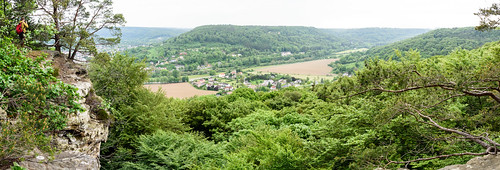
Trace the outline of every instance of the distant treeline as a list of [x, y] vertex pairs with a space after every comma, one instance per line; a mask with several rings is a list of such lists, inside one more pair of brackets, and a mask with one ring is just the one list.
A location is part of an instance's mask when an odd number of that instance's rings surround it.
[[464, 49], [469, 50], [477, 48], [488, 42], [497, 41], [500, 39], [500, 30], [494, 30], [482, 32], [476, 30], [472, 27], [466, 27], [464, 28], [446, 28], [434, 30], [418, 36], [387, 45], [372, 48], [365, 52], [361, 52], [346, 54], [334, 63], [330, 64], [333, 68], [333, 73], [349, 73], [351, 74], [361, 66], [364, 66], [363, 61], [368, 58], [377, 57], [383, 59], [392, 59], [399, 60], [402, 53], [413, 50], [418, 51], [421, 57], [426, 58], [437, 55], [446, 55], [455, 50], [460, 49]]

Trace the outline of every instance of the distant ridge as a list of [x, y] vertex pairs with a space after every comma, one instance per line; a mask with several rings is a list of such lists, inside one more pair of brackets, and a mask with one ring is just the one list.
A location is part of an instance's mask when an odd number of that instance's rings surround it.
[[[120, 45], [130, 45], [134, 46], [145, 45], [163, 42], [168, 39], [189, 31], [191, 29], [177, 28], [166, 28], [146, 27], [121, 27], [122, 36]], [[111, 34], [111, 32], [100, 31], [98, 34], [103, 37], [109, 37]]]
[[201, 46], [205, 46], [211, 44], [220, 44], [241, 46], [254, 49], [260, 51], [267, 51], [280, 52], [284, 51], [299, 52], [306, 52], [312, 50], [323, 50], [325, 49], [340, 50], [348, 49], [354, 47], [346, 40], [326, 33], [316, 28], [299, 26], [247, 26], [225, 25], [207, 25], [198, 27], [177, 37], [170, 39], [167, 43], [174, 45], [179, 45], [198, 44]]
[[425, 58], [437, 55], [446, 55], [458, 48], [469, 50], [479, 48], [485, 43], [500, 40], [500, 30], [495, 30], [483, 32], [474, 30], [474, 27], [466, 27], [462, 28], [444, 28], [431, 31], [421, 35], [384, 46], [374, 47], [366, 52], [366, 56], [378, 56], [383, 58], [387, 58], [395, 55], [393, 50], [407, 51], [411, 49], [418, 50], [421, 56]]
[[396, 28], [359, 28], [355, 29], [320, 29], [326, 32], [335, 36], [357, 43], [357, 46], [367, 48], [378, 46], [385, 45], [413, 37], [430, 31], [430, 29], [418, 29]]

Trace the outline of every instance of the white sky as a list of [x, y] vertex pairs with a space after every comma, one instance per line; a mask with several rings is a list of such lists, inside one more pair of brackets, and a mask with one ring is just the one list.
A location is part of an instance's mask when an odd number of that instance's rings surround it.
[[480, 8], [488, 7], [494, 2], [500, 2], [499, 0], [114, 0], [114, 13], [123, 13], [127, 22], [126, 26], [192, 28], [203, 25], [224, 24], [240, 25], [299, 26], [311, 26], [319, 28], [352, 28], [375, 27], [414, 28], [443, 28], [475, 26], [479, 23], [479, 18], [473, 14]]

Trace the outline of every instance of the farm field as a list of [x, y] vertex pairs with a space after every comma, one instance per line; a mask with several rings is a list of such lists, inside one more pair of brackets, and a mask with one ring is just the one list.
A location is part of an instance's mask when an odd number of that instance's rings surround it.
[[153, 84], [143, 85], [147, 88], [154, 92], [156, 92], [161, 88], [167, 97], [180, 98], [187, 98], [195, 96], [209, 95], [218, 93], [215, 91], [211, 91], [201, 90], [194, 88], [191, 84], [187, 83], [175, 83], [173, 84]]
[[323, 59], [321, 60], [317, 60], [298, 63], [279, 65], [262, 67], [254, 68], [254, 73], [271, 73], [288, 74], [295, 77], [302, 78], [307, 78], [305, 77], [314, 78], [325, 78], [330, 79], [334, 77], [335, 75], [331, 73], [332, 68], [327, 65], [339, 59]]
[[339, 60], [337, 59], [324, 59], [320, 60], [317, 60], [298, 63], [279, 65], [271, 66], [255, 69], [256, 72], [265, 72], [272, 73], [289, 74], [299, 75], [318, 76], [323, 76], [331, 74], [332, 68], [327, 65], [331, 63], [332, 62]]

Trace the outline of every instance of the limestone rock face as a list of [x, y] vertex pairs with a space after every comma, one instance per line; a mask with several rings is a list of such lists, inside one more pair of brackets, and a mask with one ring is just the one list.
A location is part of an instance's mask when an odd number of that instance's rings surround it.
[[439, 170], [500, 170], [500, 155], [488, 155], [481, 157], [477, 157], [470, 160], [465, 164], [461, 165], [453, 165], [445, 167]]
[[28, 159], [20, 163], [21, 166], [30, 169], [42, 170], [63, 169], [100, 169], [99, 161], [100, 143], [106, 141], [108, 134], [109, 120], [97, 120], [95, 113], [102, 101], [101, 97], [96, 96], [92, 88], [92, 84], [87, 76], [84, 66], [68, 61], [60, 55], [50, 51], [49, 58], [54, 60], [54, 67], [58, 69], [59, 73], [59, 78], [64, 82], [73, 85], [78, 88], [77, 92], [82, 98], [79, 102], [85, 109], [85, 111], [69, 115], [67, 125], [64, 129], [52, 135], [53, 137], [52, 143], [57, 147], [58, 153], [52, 157], [46, 154], [34, 150], [35, 155], [27, 156]]

